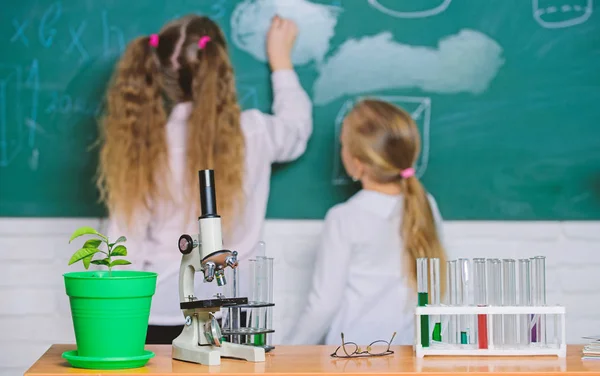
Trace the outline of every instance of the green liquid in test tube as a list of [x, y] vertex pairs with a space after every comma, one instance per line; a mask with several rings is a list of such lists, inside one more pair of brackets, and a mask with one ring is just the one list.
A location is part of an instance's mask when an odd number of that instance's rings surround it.
[[[459, 277], [460, 281], [459, 286], [460, 292], [459, 299], [460, 305], [465, 306], [469, 306], [469, 288], [471, 281], [470, 268], [470, 264], [468, 259], [461, 258], [458, 260], [459, 266]], [[466, 315], [459, 315], [460, 335], [460, 344], [469, 344], [470, 336], [470, 317]]]
[[[440, 262], [439, 258], [431, 258], [430, 261], [431, 292], [431, 304], [434, 306], [440, 306]], [[436, 315], [434, 319], [434, 327], [432, 335], [433, 342], [434, 341], [442, 342], [441, 327], [441, 315]]]
[[[418, 299], [418, 306], [423, 307], [428, 304], [428, 286], [427, 281], [428, 277], [427, 258], [417, 258], [417, 277]], [[421, 345], [424, 347], [429, 347], [429, 315], [421, 315]]]

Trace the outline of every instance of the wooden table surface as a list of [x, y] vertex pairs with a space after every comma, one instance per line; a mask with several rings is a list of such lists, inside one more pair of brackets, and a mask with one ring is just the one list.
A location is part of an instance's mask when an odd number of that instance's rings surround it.
[[95, 371], [72, 368], [60, 355], [65, 351], [75, 349], [75, 345], [52, 345], [48, 351], [26, 372], [25, 376], [91, 375], [125, 375], [138, 374], [171, 376], [210, 373], [228, 375], [247, 375], [259, 373], [274, 375], [314, 375], [343, 374], [350, 375], [379, 374], [389, 374], [411, 375], [420, 373], [430, 375], [464, 374], [475, 375], [503, 374], [510, 375], [600, 375], [600, 360], [581, 360], [582, 346], [569, 346], [567, 358], [549, 357], [427, 357], [420, 359], [415, 358], [411, 346], [399, 346], [391, 347], [396, 353], [385, 357], [356, 359], [336, 359], [329, 356], [336, 346], [279, 346], [268, 354], [265, 362], [255, 363], [231, 359], [221, 359], [221, 365], [211, 367], [171, 359], [171, 345], [149, 345], [145, 347], [156, 354], [144, 368], [116, 371]]

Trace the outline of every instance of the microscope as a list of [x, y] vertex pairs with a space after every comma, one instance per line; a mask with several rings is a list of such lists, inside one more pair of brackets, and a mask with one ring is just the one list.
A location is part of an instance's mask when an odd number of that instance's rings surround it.
[[204, 283], [216, 282], [219, 286], [226, 285], [225, 270], [228, 266], [233, 269], [238, 267], [237, 252], [223, 249], [221, 223], [221, 218], [217, 213], [214, 174], [214, 170], [200, 170], [199, 174], [201, 215], [198, 220], [199, 234], [195, 237], [185, 234], [180, 236], [178, 244], [182, 257], [179, 275], [179, 287], [180, 307], [185, 318], [185, 324], [181, 334], [172, 343], [172, 358], [184, 361], [208, 365], [219, 365], [221, 357], [239, 358], [254, 362], [265, 362], [265, 349], [258, 347], [222, 341], [221, 327], [213, 315], [223, 307], [248, 304], [248, 298], [238, 297], [228, 298], [218, 295], [214, 299], [200, 300], [194, 296], [194, 278], [197, 272], [202, 272]]

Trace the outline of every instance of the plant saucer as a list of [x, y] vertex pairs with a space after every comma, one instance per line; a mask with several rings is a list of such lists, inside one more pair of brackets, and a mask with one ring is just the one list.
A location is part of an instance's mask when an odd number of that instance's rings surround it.
[[89, 369], [111, 369], [115, 370], [120, 369], [126, 369], [143, 367], [156, 354], [145, 349], [143, 354], [139, 356], [127, 357], [114, 357], [110, 358], [104, 357], [85, 357], [77, 355], [77, 350], [63, 352], [62, 357], [66, 359], [73, 367]]

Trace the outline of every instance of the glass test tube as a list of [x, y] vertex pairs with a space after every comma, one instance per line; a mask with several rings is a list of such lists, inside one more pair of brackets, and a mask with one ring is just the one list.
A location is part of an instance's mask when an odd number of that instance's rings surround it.
[[[439, 258], [430, 258], [430, 268], [431, 290], [431, 304], [434, 306], [440, 306], [440, 262]], [[441, 315], [434, 315], [434, 327], [431, 340], [441, 342], [442, 338], [441, 331]]]
[[[488, 304], [491, 306], [502, 306], [502, 296], [501, 263], [499, 259], [489, 259], [487, 263], [488, 265]], [[490, 316], [492, 320], [491, 330], [492, 328], [492, 342], [495, 347], [500, 347], [503, 345], [502, 320], [502, 315], [495, 314]]]
[[[267, 300], [266, 302], [270, 304], [274, 303], [273, 296], [273, 282], [274, 278], [273, 273], [273, 258], [269, 258], [265, 257], [265, 268], [266, 280], [268, 281], [267, 296]], [[265, 316], [266, 314], [266, 329], [273, 330], [273, 308], [274, 307], [270, 306], [266, 308]], [[265, 345], [272, 345], [272, 333], [267, 333], [265, 341]]]
[[[545, 277], [545, 256], [537, 256], [531, 259], [531, 279], [532, 291], [531, 298], [533, 306], [545, 306], [546, 302]], [[537, 314], [532, 316], [532, 321], [531, 338], [532, 342], [542, 344], [542, 345], [546, 343], [546, 334], [545, 319], [544, 315]]]
[[[239, 267], [234, 269], [230, 268], [225, 268], [225, 275], [228, 282], [225, 288], [226, 297], [239, 297], [239, 277], [240, 273]], [[240, 316], [241, 308], [237, 307], [230, 307], [225, 309], [223, 321], [224, 324], [222, 328], [234, 331], [239, 331], [241, 325]], [[232, 343], [241, 343], [241, 339], [239, 335], [231, 335], [230, 339]]]
[[[460, 303], [461, 306], [469, 306], [469, 288], [471, 281], [470, 268], [468, 259], [462, 258], [458, 260], [460, 274], [459, 275]], [[470, 344], [472, 334], [470, 330], [472, 317], [469, 315], [459, 315], [460, 327], [460, 344]]]
[[[486, 260], [482, 258], [474, 258], [473, 263], [474, 298], [474, 304], [479, 307], [483, 307], [487, 306], [486, 272]], [[477, 318], [477, 327], [478, 349], [488, 349], [487, 315], [483, 314], [479, 314]]]
[[[251, 306], [258, 303], [256, 299], [258, 298], [258, 294], [256, 290], [256, 259], [248, 259], [248, 285], [250, 288], [250, 292], [248, 298], [249, 305]], [[250, 331], [255, 330], [259, 328], [258, 316], [256, 307], [247, 309], [246, 326]], [[251, 334], [246, 338], [246, 342], [252, 342], [254, 338]]]
[[[423, 307], [428, 304], [428, 285], [427, 281], [428, 277], [428, 269], [427, 265], [428, 259], [426, 258], [419, 258], [416, 260], [417, 264], [417, 278], [418, 300], [418, 306]], [[428, 315], [421, 315], [421, 334], [420, 332], [421, 340], [421, 345], [424, 347], [429, 347], [429, 319]]]
[[[518, 259], [519, 267], [519, 299], [518, 306], [531, 306], [530, 276], [530, 259]], [[529, 314], [524, 314], [519, 316], [518, 344], [523, 347], [529, 346], [531, 342], [530, 319]]]
[[[516, 265], [514, 259], [503, 259], [503, 306], [516, 306]], [[507, 347], [512, 347], [516, 345], [517, 341], [516, 315], [506, 314], [503, 317], [504, 345]]]
[[[449, 304], [451, 306], [458, 306], [458, 297], [459, 293], [458, 288], [458, 265], [456, 260], [451, 260], [453, 261], [448, 261], [448, 270]], [[449, 315], [448, 332], [448, 342], [454, 344], [460, 343], [459, 333], [460, 334], [457, 317], [457, 315]]]
[[[269, 291], [272, 289], [272, 276], [270, 271], [272, 271], [272, 259], [262, 256], [256, 256], [256, 288], [257, 294], [254, 299], [261, 304], [269, 303], [269, 297], [273, 293]], [[258, 329], [263, 330], [267, 328], [268, 324], [268, 307], [261, 307], [256, 310], [257, 314], [255, 318], [255, 322]], [[258, 346], [262, 346], [266, 345], [266, 335], [264, 334], [258, 334], [254, 336], [254, 345]]]

